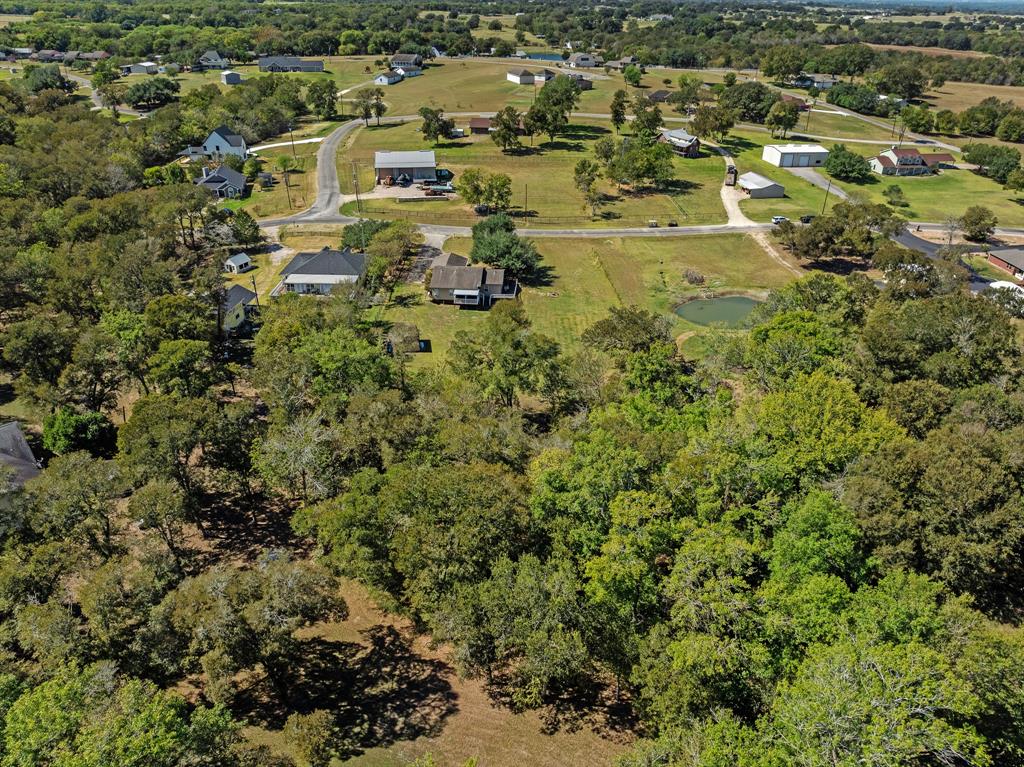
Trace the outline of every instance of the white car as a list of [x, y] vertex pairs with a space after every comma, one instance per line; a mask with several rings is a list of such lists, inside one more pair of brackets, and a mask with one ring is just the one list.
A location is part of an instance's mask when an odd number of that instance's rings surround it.
[[772, 224], [777, 225], [789, 221], [789, 219], [785, 216], [777, 215], [773, 216], [771, 220]]

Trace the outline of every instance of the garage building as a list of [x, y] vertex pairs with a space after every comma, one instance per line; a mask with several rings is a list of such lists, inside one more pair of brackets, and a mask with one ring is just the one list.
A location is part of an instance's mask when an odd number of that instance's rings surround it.
[[380, 183], [389, 176], [397, 180], [399, 176], [406, 175], [413, 181], [436, 181], [436, 163], [434, 150], [417, 150], [415, 151], [381, 151], [375, 152], [376, 183]]
[[820, 145], [808, 144], [786, 144], [784, 145], [766, 145], [763, 150], [762, 159], [778, 167], [816, 167], [823, 166], [829, 155], [829, 151]]
[[738, 180], [738, 185], [747, 192], [750, 198], [758, 199], [765, 198], [781, 198], [785, 196], [785, 191], [782, 185], [756, 173], [748, 172], [740, 176]]

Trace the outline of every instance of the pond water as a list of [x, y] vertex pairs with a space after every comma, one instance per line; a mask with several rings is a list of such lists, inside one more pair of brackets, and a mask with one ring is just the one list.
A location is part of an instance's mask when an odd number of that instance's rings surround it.
[[701, 325], [720, 323], [730, 327], [738, 327], [760, 302], [745, 296], [724, 296], [715, 298], [691, 300], [681, 305], [674, 311], [677, 315], [691, 322]]
[[562, 61], [563, 57], [559, 54], [555, 53], [528, 53], [527, 56], [528, 59], [543, 61]]

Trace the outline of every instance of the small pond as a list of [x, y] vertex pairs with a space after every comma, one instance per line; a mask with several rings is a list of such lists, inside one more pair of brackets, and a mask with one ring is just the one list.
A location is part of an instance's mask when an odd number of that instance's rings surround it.
[[723, 324], [728, 327], [739, 327], [750, 313], [760, 302], [745, 296], [723, 296], [706, 299], [696, 299], [685, 303], [676, 308], [675, 313], [682, 318], [699, 325]]
[[561, 54], [553, 53], [528, 53], [526, 57], [531, 60], [544, 61], [563, 61]]

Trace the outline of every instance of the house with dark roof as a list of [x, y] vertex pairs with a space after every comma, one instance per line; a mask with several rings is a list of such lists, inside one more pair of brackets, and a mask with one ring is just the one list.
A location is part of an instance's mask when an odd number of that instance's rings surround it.
[[594, 54], [578, 52], [570, 55], [568, 62], [569, 67], [574, 68], [588, 68], [599, 67], [604, 63], [602, 59]]
[[258, 59], [259, 71], [276, 73], [291, 72], [324, 72], [324, 62], [320, 60], [302, 59], [296, 56], [265, 56]]
[[202, 54], [193, 65], [193, 70], [224, 70], [230, 68], [230, 63], [218, 51], [211, 49]]
[[566, 74], [577, 86], [582, 91], [586, 91], [594, 89], [594, 84], [592, 80], [579, 73], [573, 72]]
[[326, 247], [319, 251], [298, 253], [281, 271], [282, 280], [271, 292], [272, 297], [291, 292], [307, 295], [328, 295], [339, 285], [354, 285], [365, 275], [368, 259], [366, 254], [352, 251], [349, 247], [337, 251]]
[[658, 89], [647, 94], [647, 98], [650, 102], [657, 103], [666, 103], [669, 99], [671, 95], [670, 91], [663, 89]]
[[987, 258], [988, 262], [1001, 269], [1009, 273], [1018, 279], [1024, 278], [1024, 249], [1020, 248], [1003, 248], [987, 252]]
[[257, 294], [244, 286], [236, 284], [227, 289], [220, 307], [220, 327], [222, 331], [229, 332], [236, 329], [249, 318], [251, 310], [251, 304], [257, 300]]
[[224, 165], [221, 165], [212, 170], [204, 166], [200, 177], [195, 180], [195, 184], [206, 189], [219, 199], [231, 199], [243, 196], [245, 192], [247, 181], [243, 174]]
[[423, 57], [417, 54], [403, 53], [399, 53], [391, 56], [391, 67], [395, 69], [406, 66], [412, 66], [421, 67], [423, 63]]
[[416, 77], [422, 75], [423, 71], [421, 67], [414, 65], [402, 65], [394, 67], [394, 71], [406, 78]]
[[839, 81], [837, 77], [829, 74], [813, 73], [804, 73], [793, 80], [792, 85], [799, 88], [814, 88], [819, 91], [829, 90]]
[[432, 301], [440, 303], [450, 303], [462, 307], [467, 306], [489, 308], [495, 300], [513, 298], [518, 294], [518, 283], [513, 279], [507, 278], [504, 270], [481, 266], [470, 266], [462, 256], [449, 257], [442, 261], [436, 258], [432, 266], [428, 292]]
[[619, 59], [606, 62], [605, 66], [611, 69], [615, 69], [621, 71], [625, 70], [629, 66], [639, 66], [639, 59], [635, 56], [626, 56]]
[[40, 474], [39, 464], [36, 460], [20, 426], [17, 422], [8, 422], [0, 426], [0, 466], [4, 467], [4, 471], [0, 472], [7, 475], [0, 478], [0, 493], [20, 488], [29, 480]]
[[664, 129], [659, 139], [663, 142], [668, 144], [676, 154], [688, 158], [694, 158], [698, 157], [700, 153], [701, 143], [698, 138], [688, 133], [685, 129], [680, 128], [678, 129]]
[[938, 153], [922, 154], [917, 148], [893, 146], [869, 160], [872, 170], [876, 173], [889, 176], [910, 176], [929, 175], [935, 173], [938, 169], [952, 167], [956, 159], [949, 153]]
[[208, 158], [219, 159], [229, 155], [233, 155], [245, 159], [248, 154], [248, 148], [244, 137], [222, 125], [212, 131], [202, 145], [202, 151]]

